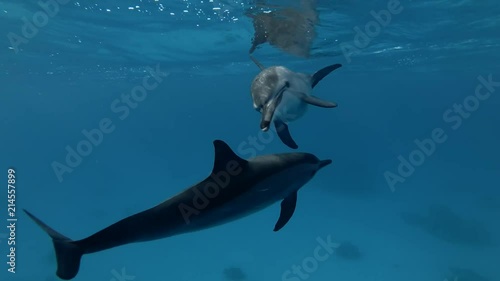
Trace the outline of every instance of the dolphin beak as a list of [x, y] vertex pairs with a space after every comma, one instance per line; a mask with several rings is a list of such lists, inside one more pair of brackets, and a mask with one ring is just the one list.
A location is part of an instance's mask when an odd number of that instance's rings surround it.
[[265, 132], [269, 130], [270, 125], [270, 121], [264, 120], [263, 119], [260, 125], [261, 130]]
[[283, 95], [288, 86], [289, 85], [285, 85], [273, 96], [272, 96], [262, 108], [261, 111], [262, 115], [260, 127], [263, 132], [268, 131], [276, 109], [280, 103]]
[[332, 160], [328, 159], [326, 160], [321, 160], [319, 164], [319, 169], [320, 169], [331, 164], [332, 162]]

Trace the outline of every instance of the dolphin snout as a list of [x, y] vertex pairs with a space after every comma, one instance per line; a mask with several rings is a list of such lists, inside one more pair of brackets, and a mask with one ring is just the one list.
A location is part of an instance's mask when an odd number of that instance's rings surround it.
[[330, 159], [326, 159], [328, 160], [321, 160], [319, 163], [319, 169], [320, 169], [332, 163], [332, 160]]
[[265, 132], [269, 130], [270, 125], [270, 121], [264, 120], [263, 120], [260, 125], [261, 130]]

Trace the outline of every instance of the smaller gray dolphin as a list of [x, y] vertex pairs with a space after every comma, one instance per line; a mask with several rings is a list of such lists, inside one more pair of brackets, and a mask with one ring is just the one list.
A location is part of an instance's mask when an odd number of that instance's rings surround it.
[[254, 79], [251, 85], [251, 93], [254, 108], [261, 113], [261, 119], [260, 128], [264, 131], [268, 130], [272, 121], [274, 123], [278, 135], [284, 144], [293, 149], [297, 149], [298, 146], [293, 139], [290, 134], [287, 123], [298, 119], [303, 116], [307, 109], [307, 104], [325, 108], [333, 108], [338, 105], [334, 102], [324, 101], [312, 95], [312, 90], [320, 80], [336, 69], [341, 67], [341, 64], [336, 64], [325, 67], [316, 72], [312, 75], [294, 72], [283, 66], [273, 66], [266, 68], [252, 56], [250, 56], [251, 60], [262, 70]]

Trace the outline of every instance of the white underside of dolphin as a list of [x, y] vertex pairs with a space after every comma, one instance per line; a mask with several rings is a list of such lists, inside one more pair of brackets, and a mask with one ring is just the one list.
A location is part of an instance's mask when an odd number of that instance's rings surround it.
[[341, 64], [336, 64], [328, 66], [318, 71], [312, 75], [302, 73], [294, 72], [283, 66], [274, 66], [266, 68], [252, 56], [250, 56], [253, 61], [261, 70], [252, 83], [251, 91], [254, 108], [262, 114], [261, 123], [261, 129], [265, 131], [269, 129], [271, 122], [274, 123], [278, 135], [284, 144], [295, 150], [298, 146], [290, 135], [287, 124], [301, 118], [307, 110], [308, 105], [312, 105], [325, 108], [333, 108], [338, 105], [334, 102], [322, 100], [312, 95], [312, 91], [319, 81], [333, 71], [341, 66]]

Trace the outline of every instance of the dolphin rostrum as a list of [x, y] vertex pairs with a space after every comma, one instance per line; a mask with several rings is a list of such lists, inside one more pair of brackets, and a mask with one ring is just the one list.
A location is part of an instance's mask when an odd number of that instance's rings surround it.
[[320, 160], [311, 153], [286, 153], [265, 155], [246, 160], [237, 156], [227, 144], [219, 139], [213, 142], [215, 152], [213, 169], [207, 178], [148, 210], [127, 217], [81, 240], [72, 240], [56, 231], [29, 212], [24, 210], [52, 239], [57, 259], [57, 276], [62, 279], [69, 280], [75, 277], [79, 270], [82, 255], [101, 251], [126, 244], [154, 240], [209, 228], [239, 219], [270, 206], [281, 200], [281, 212], [273, 231], [279, 231], [291, 218], [295, 209], [298, 190], [314, 177], [319, 170], [333, 162], [329, 160]]
[[254, 63], [259, 67], [261, 71], [254, 79], [251, 85], [251, 93], [254, 109], [261, 113], [261, 120], [260, 127], [264, 132], [269, 129], [271, 122], [273, 122], [278, 135], [284, 144], [296, 150], [298, 146], [293, 139], [290, 134], [287, 123], [298, 119], [303, 116], [307, 109], [307, 104], [325, 108], [332, 108], [338, 105], [334, 102], [325, 101], [316, 97], [311, 94], [314, 87], [326, 76], [333, 71], [341, 67], [341, 64], [336, 64], [325, 67], [316, 72], [312, 75], [294, 72], [283, 66], [273, 66], [266, 68], [256, 59], [252, 56], [250, 56]]

